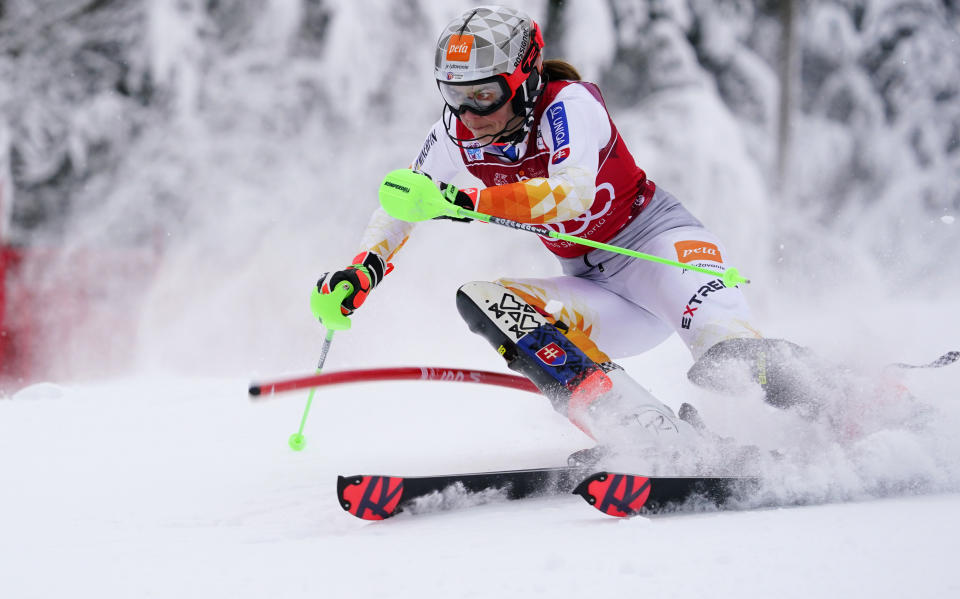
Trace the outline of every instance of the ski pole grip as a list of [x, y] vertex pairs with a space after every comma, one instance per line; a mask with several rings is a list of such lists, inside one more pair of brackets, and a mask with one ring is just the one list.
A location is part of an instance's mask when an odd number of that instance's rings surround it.
[[390, 216], [408, 222], [419, 222], [436, 218], [442, 216], [459, 217], [458, 207], [444, 199], [436, 184], [427, 176], [419, 172], [408, 169], [400, 169], [389, 172], [382, 183], [378, 194], [381, 205]]
[[325, 328], [329, 330], [348, 330], [352, 326], [349, 318], [342, 313], [341, 306], [344, 299], [353, 292], [353, 285], [348, 281], [340, 281], [328, 294], [321, 293], [315, 285], [311, 293], [310, 304], [311, 310], [315, 318], [319, 319]]

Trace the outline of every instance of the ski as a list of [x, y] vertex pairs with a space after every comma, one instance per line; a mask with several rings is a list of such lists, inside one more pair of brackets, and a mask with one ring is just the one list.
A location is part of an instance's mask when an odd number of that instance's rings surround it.
[[731, 498], [747, 492], [759, 484], [759, 479], [752, 477], [666, 477], [607, 472], [567, 466], [561, 467], [413, 477], [369, 475], [339, 476], [337, 484], [338, 500], [343, 509], [358, 518], [366, 520], [382, 520], [430, 501], [450, 489], [457, 493], [481, 493], [494, 492], [498, 498], [509, 500], [560, 495], [570, 493], [580, 495], [593, 507], [608, 515], [622, 517], [666, 511], [695, 497], [700, 497], [716, 506], [722, 506]]
[[904, 363], [895, 363], [890, 365], [893, 367], [907, 369], [914, 369], [937, 368], [943, 367], [954, 363], [960, 360], [960, 351], [949, 351], [930, 363], [917, 365]]

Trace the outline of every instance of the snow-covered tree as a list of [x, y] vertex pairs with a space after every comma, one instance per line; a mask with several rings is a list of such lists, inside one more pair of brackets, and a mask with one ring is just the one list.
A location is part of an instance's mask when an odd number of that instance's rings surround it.
[[94, 174], [111, 171], [149, 118], [152, 89], [147, 71], [142, 41], [146, 23], [142, 2], [54, 1], [5, 1], [0, 19], [0, 72], [4, 73], [0, 87], [0, 128], [9, 131], [9, 143], [4, 147], [11, 167], [15, 192], [11, 209], [14, 223], [11, 234], [21, 237], [31, 231], [46, 235], [63, 228], [76, 192]]

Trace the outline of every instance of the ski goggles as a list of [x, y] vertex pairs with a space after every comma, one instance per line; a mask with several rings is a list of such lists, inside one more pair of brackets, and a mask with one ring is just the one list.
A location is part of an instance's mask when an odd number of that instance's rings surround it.
[[478, 115], [483, 116], [491, 114], [500, 108], [514, 96], [508, 85], [507, 78], [501, 75], [497, 75], [483, 80], [459, 83], [453, 83], [438, 81], [438, 86], [445, 103], [457, 116], [461, 115], [468, 110]]

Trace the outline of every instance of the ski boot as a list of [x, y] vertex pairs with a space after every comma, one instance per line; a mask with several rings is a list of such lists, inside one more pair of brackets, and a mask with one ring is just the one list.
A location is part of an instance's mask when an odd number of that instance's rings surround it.
[[782, 409], [792, 409], [809, 419], [817, 418], [820, 407], [816, 397], [836, 392], [837, 382], [825, 364], [820, 363], [811, 351], [785, 340], [756, 338], [735, 338], [722, 341], [712, 346], [693, 365], [687, 373], [688, 379], [695, 384], [716, 391], [732, 394], [740, 393], [754, 384], [759, 384], [764, 394], [766, 403]]
[[741, 393], [758, 384], [763, 392], [766, 403], [779, 408], [793, 411], [810, 421], [822, 422], [830, 428], [838, 440], [854, 440], [882, 428], [898, 427], [917, 430], [929, 423], [932, 410], [917, 400], [902, 383], [887, 374], [869, 374], [841, 366], [821, 358], [808, 349], [781, 339], [737, 338], [717, 343], [701, 356], [688, 371], [688, 378], [695, 384], [723, 393]]
[[711, 467], [716, 471], [720, 470], [730, 474], [753, 475], [760, 471], [761, 461], [766, 455], [775, 461], [783, 459], [783, 454], [776, 450], [765, 451], [756, 445], [739, 443], [735, 438], [723, 436], [708, 428], [704, 420], [697, 409], [691, 404], [684, 402], [678, 411], [679, 418], [695, 429], [706, 441], [705, 446], [712, 449], [711, 456], [714, 462]]

